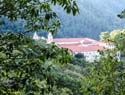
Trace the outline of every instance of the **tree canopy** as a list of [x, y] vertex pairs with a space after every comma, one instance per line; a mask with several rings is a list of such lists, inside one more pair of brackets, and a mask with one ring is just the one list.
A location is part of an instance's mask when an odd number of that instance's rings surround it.
[[100, 37], [101, 40], [107, 42], [109, 39], [109, 33], [107, 32], [101, 32]]
[[[41, 42], [41, 44], [37, 44], [40, 43], [40, 42], [37, 42], [26, 36], [22, 34], [16, 33], [7, 33], [0, 35], [0, 94], [3, 95], [45, 95], [48, 93], [56, 93], [56, 90], [52, 92], [50, 91], [56, 89], [57, 85], [56, 82], [58, 79], [60, 73], [58, 73], [58, 67], [67, 63], [71, 61], [72, 56], [69, 54], [67, 49], [63, 49], [59, 48], [53, 44], [46, 44], [46, 42], [42, 41]], [[63, 88], [67, 91], [65, 87], [61, 87]], [[59, 88], [58, 91], [60, 90], [61, 91], [61, 88]], [[63, 93], [61, 92], [57, 92], [58, 93]], [[59, 94], [54, 94], [57, 95]]]
[[123, 52], [121, 52], [124, 56], [125, 52], [125, 48], [124, 50], [125, 44], [124, 45], [125, 41], [125, 29], [120, 29], [122, 30], [118, 29], [116, 30], [114, 30], [109, 33], [107, 32], [102, 32], [100, 36], [101, 36], [101, 40], [105, 41], [106, 42], [113, 42], [117, 49], [121, 51]]
[[[69, 63], [72, 58], [71, 54], [69, 53], [67, 49], [62, 48], [58, 48], [56, 45], [52, 44], [48, 44], [42, 40], [36, 41], [35, 41], [31, 38], [30, 37], [20, 33], [13, 33], [9, 32], [7, 33], [1, 33], [0, 38], [0, 94], [3, 95], [60, 95], [67, 95], [72, 94], [71, 90], [67, 87], [66, 86], [62, 86], [60, 81], [59, 83], [59, 81], [63, 76], [63, 75], [60, 71], [59, 67], [60, 67], [64, 64]], [[42, 29], [48, 32], [53, 32], [51, 33], [57, 32], [57, 31], [60, 26], [60, 21], [56, 13], [57, 12], [54, 12], [52, 8], [57, 5], [62, 7], [67, 13], [72, 13], [74, 16], [79, 11], [78, 7], [75, 1], [76, 0], [0, 0], [0, 18], [4, 17], [12, 21], [16, 21], [19, 19], [26, 21], [24, 25], [26, 30], [25, 29], [24, 33], [31, 31], [36, 31], [40, 29]], [[1, 20], [0, 25], [1, 25], [5, 24]]]
[[[79, 10], [75, 0], [0, 0], [0, 17], [4, 17], [3, 16], [10, 19], [11, 20], [16, 21], [17, 19], [21, 19], [26, 21], [25, 27], [26, 25], [26, 30], [24, 32], [32, 31], [36, 31], [40, 29], [42, 29], [46, 31], [54, 33], [54, 32], [58, 32], [57, 31], [60, 26], [60, 21], [56, 13], [56, 12], [53, 11], [52, 7], [56, 5], [58, 5], [62, 7], [67, 13], [72, 13], [74, 15], [79, 12]], [[5, 22], [0, 22], [2, 24]]]
[[[124, 72], [125, 74], [125, 64], [121, 62], [118, 62], [117, 58], [116, 60], [116, 55], [114, 54], [116, 54], [114, 50], [112, 51], [108, 51], [110, 50], [106, 51], [107, 52], [101, 55], [104, 55], [100, 60], [99, 62], [95, 62], [93, 65], [92, 63], [90, 67], [89, 65], [89, 69], [85, 76], [83, 76], [82, 85], [81, 91], [85, 94], [82, 95], [124, 95], [125, 93], [125, 89], [124, 85], [125, 85], [124, 83], [125, 79]], [[105, 55], [106, 53], [106, 57]]]
[[[74, 56], [77, 59], [72, 59], [73, 56], [69, 53], [67, 49], [57, 47], [55, 44], [48, 44], [42, 40], [38, 40], [36, 41], [29, 37], [21, 33], [13, 33], [10, 32], [6, 33], [0, 34], [0, 94], [3, 95], [125, 95], [125, 65], [117, 60], [116, 55], [116, 51], [114, 48], [112, 51], [108, 50], [104, 52], [100, 51], [101, 56], [100, 57], [101, 59], [97, 61], [92, 64], [87, 64], [83, 65], [85, 62], [84, 55], [79, 54], [76, 56]], [[52, 7], [57, 4], [61, 6], [69, 13], [73, 13], [74, 15], [78, 12], [78, 8], [74, 0], [0, 0], [0, 16], [8, 18], [13, 21], [18, 19], [22, 19], [26, 21], [25, 25], [28, 31], [32, 31], [40, 29], [43, 29], [49, 32], [55, 31], [60, 25], [58, 18], [55, 12], [52, 11]], [[121, 33], [115, 32], [111, 32], [113, 33], [107, 36], [114, 36], [110, 37], [112, 42], [116, 42], [117, 46], [124, 48], [125, 36], [125, 30], [120, 32]], [[80, 64], [76, 66], [77, 63], [81, 63]], [[106, 38], [104, 35], [104, 41]], [[124, 45], [119, 45], [122, 43]], [[68, 62], [72, 62], [71, 64]]]

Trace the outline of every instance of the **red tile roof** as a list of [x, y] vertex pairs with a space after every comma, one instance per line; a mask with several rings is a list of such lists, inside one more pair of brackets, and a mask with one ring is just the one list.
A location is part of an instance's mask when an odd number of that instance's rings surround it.
[[64, 45], [59, 45], [59, 47], [66, 48], [70, 49], [72, 52], [89, 52], [94, 51], [103, 50], [105, 48], [102, 46], [94, 45], [90, 46], [86, 46], [78, 45], [66, 45], [62, 44]]
[[[104, 46], [101, 46], [99, 45], [101, 42], [91, 39], [87, 38], [61, 38], [57, 39], [54, 39], [54, 42], [57, 43], [58, 46], [64, 48], [66, 48], [72, 51], [73, 52], [88, 52], [102, 50], [104, 49]], [[59, 44], [62, 43], [64, 44]]]
[[57, 42], [78, 42], [85, 41], [86, 42], [95, 41], [97, 41], [92, 39], [86, 38], [57, 38], [52, 41]]

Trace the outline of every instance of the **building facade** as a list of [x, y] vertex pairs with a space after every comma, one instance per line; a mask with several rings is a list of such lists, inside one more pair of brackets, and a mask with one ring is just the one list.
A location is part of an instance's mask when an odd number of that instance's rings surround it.
[[[86, 60], [86, 61], [93, 62], [95, 60], [99, 60], [100, 58], [99, 50], [100, 51], [107, 49], [113, 49], [115, 47], [113, 43], [105, 43], [101, 41], [93, 40], [95, 39], [85, 38], [57, 38], [53, 39], [53, 37], [51, 33], [49, 33], [48, 36], [47, 40], [46, 38], [47, 43], [51, 43], [54, 42], [58, 47], [62, 48], [66, 48], [70, 50], [74, 55], [80, 53], [82, 53], [84, 56]], [[41, 38], [35, 33], [33, 37], [33, 38], [37, 40]], [[119, 61], [120, 59], [120, 52], [117, 52], [117, 57]]]
[[104, 50], [105, 48], [105, 43], [100, 42], [89, 38], [60, 38], [58, 39], [53, 39], [53, 43], [54, 41], [58, 46], [64, 48], [68, 48], [71, 52], [72, 50], [73, 55], [74, 54], [82, 53], [84, 56], [86, 60], [86, 61], [93, 62], [94, 60], [98, 60], [100, 57], [100, 55], [98, 51], [100, 50]]

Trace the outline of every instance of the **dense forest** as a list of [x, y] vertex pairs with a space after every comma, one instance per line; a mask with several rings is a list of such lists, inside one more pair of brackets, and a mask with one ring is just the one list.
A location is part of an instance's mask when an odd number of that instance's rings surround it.
[[[85, 58], [83, 54], [79, 53], [73, 56], [73, 55], [68, 49], [64, 48], [60, 48], [53, 43], [48, 44], [45, 40], [35, 40], [30, 36], [25, 34], [31, 32], [38, 31], [42, 30], [48, 32], [56, 33], [61, 24], [59, 19], [57, 13], [59, 12], [52, 11], [52, 7], [57, 5], [64, 9], [66, 13], [76, 16], [80, 11], [77, 5], [77, 3], [73, 0], [17, 0], [1, 0], [0, 3], [0, 63], [0, 95], [125, 95], [125, 60], [118, 60], [116, 56], [117, 51], [123, 52], [123, 58], [125, 53], [124, 45], [125, 39], [125, 29], [119, 30], [115, 30], [110, 33], [106, 32], [102, 32], [100, 36], [101, 40], [107, 43], [114, 43], [115, 48], [111, 49], [106, 49], [103, 51], [98, 51], [100, 55], [100, 59], [93, 62], [92, 63], [86, 62]], [[122, 12], [117, 16], [120, 18], [125, 18], [125, 10], [122, 9]], [[6, 20], [8, 25], [11, 27], [4, 27], [5, 23], [6, 24], [4, 20]], [[17, 25], [12, 23], [16, 21]], [[65, 21], [60, 21], [65, 23]], [[16, 26], [19, 24], [21, 26]], [[24, 29], [20, 27], [25, 27]], [[79, 32], [76, 33], [79, 34]]]
[[[117, 15], [121, 12], [124, 7], [125, 1], [123, 0], [93, 0], [77, 0], [78, 5], [80, 10], [80, 13], [75, 16], [70, 15], [72, 14], [67, 15], [62, 8], [58, 6], [52, 8], [56, 11], [61, 22], [61, 28], [57, 31], [60, 31], [54, 36], [57, 37], [90, 37], [95, 39], [99, 39], [99, 35], [100, 33], [105, 31], [109, 31], [109, 32], [115, 29], [121, 29], [125, 27], [125, 23], [124, 22], [125, 20], [122, 20], [117, 17]], [[0, 29], [7, 30], [5, 29], [16, 31], [22, 31], [23, 29], [22, 23], [24, 23], [24, 21], [20, 21], [20, 20], [14, 23], [11, 22], [4, 18], [5, 22], [5, 26], [2, 26]], [[39, 33], [39, 35], [43, 35], [46, 36], [46, 33], [42, 32], [41, 33], [42, 29]]]
[[111, 31], [115, 29], [122, 29], [124, 27], [125, 29], [125, 20], [122, 20], [117, 17], [117, 15], [121, 12], [124, 7], [125, 1], [123, 0], [77, 0], [80, 10], [80, 14], [74, 17], [75, 16], [65, 14], [63, 11], [63, 10], [56, 9], [58, 14], [61, 19], [62, 23], [61, 29], [58, 34], [57, 37], [87, 37], [94, 38], [96, 39], [100, 37], [98, 36], [101, 32], [108, 31], [110, 32]]

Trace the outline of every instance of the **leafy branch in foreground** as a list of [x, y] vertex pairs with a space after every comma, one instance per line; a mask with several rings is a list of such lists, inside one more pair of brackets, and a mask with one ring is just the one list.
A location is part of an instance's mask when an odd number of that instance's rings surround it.
[[[62, 7], [68, 13], [73, 13], [71, 14], [76, 15], [79, 11], [78, 7], [75, 0], [1, 0], [0, 3], [0, 17], [5, 17], [11, 19], [12, 21], [16, 21], [17, 19], [21, 19], [26, 21], [25, 27], [26, 25], [26, 31], [24, 32], [35, 31], [41, 29], [46, 31], [49, 32], [53, 32], [51, 33], [57, 32], [59, 27], [60, 27], [60, 21], [56, 13], [56, 12], [53, 11], [52, 7], [56, 5], [58, 5]], [[1, 24], [3, 23], [1, 22], [0, 22]]]
[[104, 56], [100, 59], [100, 61], [90, 65], [88, 72], [83, 77], [81, 82], [82, 84], [81, 92], [82, 90], [83, 94], [88, 95], [124, 95], [125, 93], [125, 64], [121, 62], [118, 62], [117, 58], [116, 57], [116, 52], [114, 51], [109, 51], [111, 50], [107, 51], [105, 52], [107, 53], [100, 53]]
[[[58, 66], [68, 63], [71, 59], [71, 56], [66, 49], [61, 49], [56, 46], [52, 44], [47, 44], [43, 41], [41, 41], [41, 44], [39, 44], [35, 41], [31, 39], [31, 38], [18, 33], [7, 33], [0, 35], [0, 94], [3, 95], [45, 95], [48, 93], [55, 93], [57, 92], [58, 94], [52, 94], [54, 95], [58, 95], [59, 93], [69, 93], [71, 92], [68, 89], [68, 88], [58, 88], [58, 85], [56, 85], [57, 80], [59, 76], [61, 77], [58, 72]], [[55, 90], [59, 89], [58, 90], [58, 91]], [[53, 64], [55, 63], [56, 65]]]

